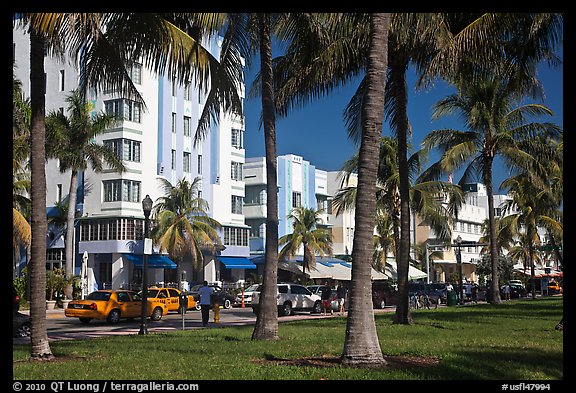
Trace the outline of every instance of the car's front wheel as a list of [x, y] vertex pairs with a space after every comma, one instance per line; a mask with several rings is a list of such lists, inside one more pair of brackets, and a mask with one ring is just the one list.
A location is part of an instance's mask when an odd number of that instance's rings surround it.
[[224, 309], [228, 309], [232, 307], [232, 304], [230, 300], [229, 299], [225, 299], [223, 303], [223, 307]]
[[162, 311], [161, 307], [156, 307], [153, 311], [150, 318], [153, 321], [157, 321], [161, 320], [162, 316]]
[[107, 318], [107, 322], [113, 324], [118, 323], [120, 319], [120, 311], [118, 310], [111, 310]]

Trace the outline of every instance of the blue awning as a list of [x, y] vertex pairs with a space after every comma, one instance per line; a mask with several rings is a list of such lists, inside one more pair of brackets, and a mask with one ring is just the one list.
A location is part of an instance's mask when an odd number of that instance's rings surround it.
[[228, 268], [233, 269], [256, 269], [256, 265], [248, 259], [244, 257], [229, 257], [220, 256], [216, 257]]
[[[157, 254], [152, 254], [148, 256], [147, 262], [148, 268], [153, 268], [176, 269], [177, 266], [168, 256]], [[142, 268], [143, 264], [143, 255], [131, 254], [124, 254], [128, 260], [134, 262], [134, 267]]]

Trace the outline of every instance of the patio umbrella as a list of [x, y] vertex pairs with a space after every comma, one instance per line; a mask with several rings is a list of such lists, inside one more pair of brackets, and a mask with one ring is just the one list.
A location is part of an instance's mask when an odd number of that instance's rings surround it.
[[81, 297], [83, 301], [85, 298], [85, 293], [87, 286], [87, 274], [88, 254], [86, 250], [83, 254], [82, 261], [80, 279], [81, 277]]

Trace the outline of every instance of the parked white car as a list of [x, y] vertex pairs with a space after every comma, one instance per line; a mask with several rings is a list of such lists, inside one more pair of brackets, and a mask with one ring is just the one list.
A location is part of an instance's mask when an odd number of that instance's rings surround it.
[[[296, 311], [309, 311], [313, 313], [321, 313], [322, 311], [321, 297], [311, 292], [303, 285], [288, 283], [284, 283], [280, 284], [277, 284], [277, 298], [278, 316], [290, 316]], [[253, 292], [252, 301], [252, 306], [253, 312], [257, 314], [259, 310], [260, 291]]]

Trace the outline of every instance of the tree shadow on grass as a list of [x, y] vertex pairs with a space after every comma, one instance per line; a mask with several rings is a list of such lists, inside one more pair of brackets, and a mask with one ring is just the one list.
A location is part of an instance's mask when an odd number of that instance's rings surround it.
[[[293, 359], [285, 358], [280, 358], [270, 354], [264, 354], [264, 359], [258, 359], [254, 360], [255, 363], [260, 364], [289, 365], [295, 366], [316, 367], [320, 368], [329, 367], [345, 366], [348, 367], [371, 367], [369, 366], [350, 366], [342, 363], [341, 357], [331, 356], [305, 357]], [[385, 354], [384, 358], [388, 364], [380, 367], [402, 369], [420, 367], [431, 367], [437, 365], [439, 361], [437, 358], [433, 357], [411, 356], [404, 355], [400, 356], [386, 356]]]

